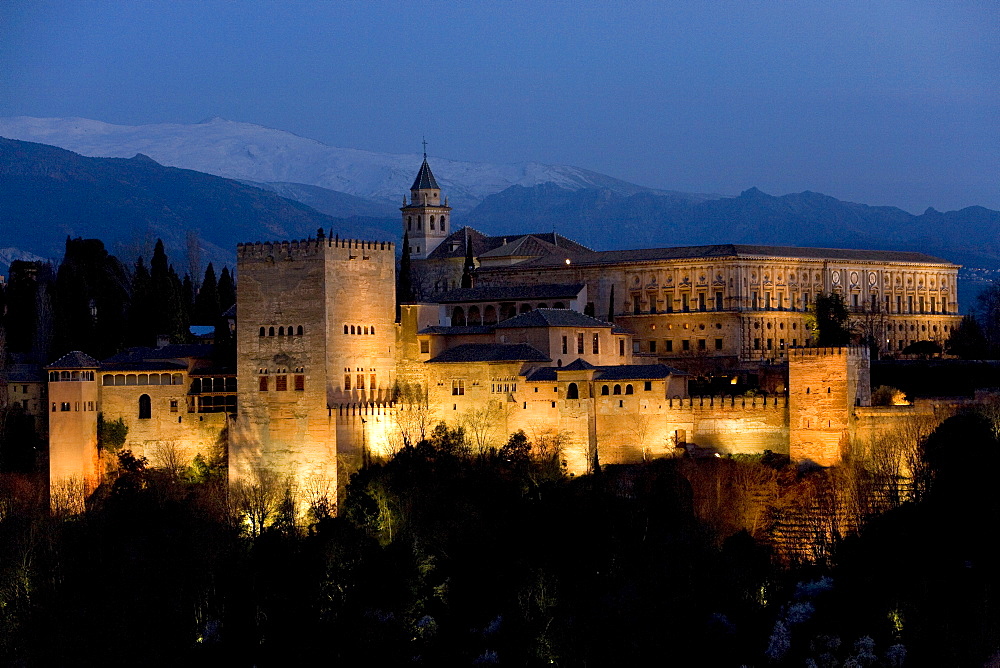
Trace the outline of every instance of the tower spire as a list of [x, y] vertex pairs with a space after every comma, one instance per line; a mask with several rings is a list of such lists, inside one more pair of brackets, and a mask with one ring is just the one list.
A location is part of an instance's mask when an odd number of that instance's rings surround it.
[[425, 136], [423, 138], [422, 136], [423, 154], [423, 159], [426, 163], [427, 158], [427, 154], [426, 149], [427, 144]]

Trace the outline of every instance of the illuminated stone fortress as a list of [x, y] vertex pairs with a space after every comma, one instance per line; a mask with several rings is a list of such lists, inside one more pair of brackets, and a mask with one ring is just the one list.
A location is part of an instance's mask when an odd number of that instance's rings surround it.
[[[882, 354], [895, 354], [919, 339], [943, 342], [957, 323], [957, 266], [919, 253], [728, 245], [597, 252], [554, 233], [488, 237], [471, 228], [451, 229], [451, 212], [425, 158], [400, 213], [413, 264], [417, 301], [395, 306], [397, 248], [392, 243], [341, 239], [335, 235], [296, 241], [242, 243], [237, 245], [236, 369], [213, 369], [207, 352], [193, 347], [130, 352], [99, 362], [76, 352], [50, 366], [49, 424], [52, 486], [74, 479], [99, 482], [101, 464], [93, 457], [96, 410], [107, 420], [122, 419], [129, 428], [126, 446], [154, 461], [167, 450], [186, 461], [219, 445], [228, 449], [230, 482], [276, 479], [289, 486], [301, 504], [336, 496], [367, 457], [386, 455], [424, 436], [439, 422], [464, 429], [472, 447], [499, 446], [519, 428], [537, 445], [558, 447], [570, 473], [585, 473], [596, 463], [627, 463], [683, 452], [709, 454], [778, 452], [822, 465], [837, 464], [860, 423], [870, 433], [892, 428], [912, 406], [888, 415], [870, 410], [869, 346], [831, 349], [809, 348], [808, 307], [820, 293], [842, 293], [857, 331]], [[718, 392], [716, 396], [691, 396], [691, 379], [710, 376], [741, 381], [754, 374], [773, 379], [768, 393]], [[73, 416], [75, 404], [95, 407], [93, 419]], [[86, 385], [58, 389], [67, 381]], [[474, 267], [464, 266], [471, 249]]]

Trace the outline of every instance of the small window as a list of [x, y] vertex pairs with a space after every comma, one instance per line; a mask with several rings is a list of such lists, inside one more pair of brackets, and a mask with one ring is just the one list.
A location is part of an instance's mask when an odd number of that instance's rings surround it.
[[601, 391], [601, 396], [605, 396], [609, 395], [609, 386], [605, 385], [603, 385]]
[[268, 330], [268, 335], [270, 336], [274, 336], [275, 334], [275, 329], [272, 325]]
[[655, 340], [650, 340], [649, 343], [649, 352], [652, 353], [656, 353], [657, 351], [657, 341]]
[[644, 381], [644, 391], [651, 391], [652, 389], [652, 382], [650, 381]]
[[460, 379], [452, 380], [452, 396], [463, 396], [465, 392], [464, 380]]
[[672, 352], [673, 350], [673, 341], [671, 340], [667, 340], [663, 343], [665, 343], [665, 352]]
[[60, 410], [64, 412], [72, 410], [71, 409], [71, 404], [68, 402], [61, 402], [60, 406]]
[[689, 351], [690, 349], [690, 342], [687, 338], [681, 341], [682, 352], [683, 351]]
[[259, 332], [259, 336], [261, 337], [265, 336], [265, 329], [264, 327], [260, 327]]
[[705, 339], [698, 339], [697, 345], [699, 351], [705, 351], [707, 348], [707, 343]]
[[343, 332], [345, 335], [349, 333], [349, 330], [348, 325], [345, 324], [344, 327], [344, 332]]
[[268, 376], [262, 374], [259, 378], [259, 391], [264, 392], [268, 391]]
[[369, 381], [370, 379], [369, 389], [371, 390], [375, 390], [377, 386], [376, 385], [376, 374], [372, 374], [371, 373]]
[[351, 378], [350, 374], [345, 374], [344, 377], [344, 391], [350, 391], [351, 389]]
[[592, 340], [592, 353], [595, 355], [599, 354], [599, 334], [594, 332]]
[[178, 411], [178, 400], [170, 400], [170, 412], [175, 413], [179, 412]]
[[144, 394], [139, 397], [138, 404], [138, 419], [151, 419], [151, 400], [148, 394]]
[[284, 336], [285, 334], [285, 329], [283, 326], [278, 328], [278, 336]]
[[625, 342], [624, 338], [619, 338], [619, 353], [620, 357], [625, 355]]
[[719, 338], [717, 338], [714, 342], [714, 347], [716, 351], [721, 351], [723, 348], [723, 339]]
[[567, 390], [566, 399], [579, 399], [579, 394], [578, 385], [575, 383], [569, 383]]
[[613, 386], [613, 394], [616, 395], [620, 395], [621, 393], [621, 386], [617, 384]]
[[298, 374], [294, 376], [294, 389], [297, 391], [304, 391], [304, 375]]
[[275, 391], [287, 391], [287, 375], [279, 375], [275, 376], [276, 380], [275, 385]]
[[364, 374], [356, 374], [356, 389], [361, 390], [365, 390], [365, 378]]
[[420, 343], [420, 352], [424, 354], [429, 353], [429, 341], [425, 340], [421, 340]]
[[577, 354], [584, 354], [584, 335], [582, 332], [577, 334]]
[[568, 354], [568, 337], [566, 336], [562, 336], [562, 354]]
[[634, 393], [634, 389], [632, 385], [631, 384], [627, 384], [625, 388], [625, 393], [626, 395], [630, 395]]

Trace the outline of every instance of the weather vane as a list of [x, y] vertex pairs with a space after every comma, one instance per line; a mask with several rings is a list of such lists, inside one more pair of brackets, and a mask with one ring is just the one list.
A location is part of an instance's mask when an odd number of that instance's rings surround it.
[[425, 137], [425, 135], [422, 139], [423, 151], [423, 156], [426, 161], [426, 159], [427, 155], [426, 150], [427, 143]]

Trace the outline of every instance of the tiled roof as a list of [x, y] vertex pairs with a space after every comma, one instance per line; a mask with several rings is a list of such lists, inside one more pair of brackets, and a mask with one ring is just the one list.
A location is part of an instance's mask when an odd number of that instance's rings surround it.
[[[591, 252], [566, 255], [574, 265], [601, 265], [676, 259], [717, 258], [765, 258], [770, 257], [791, 258], [936, 264], [952, 264], [944, 260], [917, 252], [817, 248], [730, 244]], [[527, 261], [519, 266], [556, 266], [564, 263], [566, 259], [551, 255]]]
[[80, 351], [73, 351], [63, 356], [51, 364], [45, 367], [47, 369], [96, 369], [100, 367], [100, 362], [94, 358]]
[[616, 380], [639, 380], [662, 379], [672, 375], [685, 375], [683, 371], [662, 364], [634, 365], [600, 366], [595, 376], [595, 380], [609, 381]]
[[564, 370], [582, 370], [593, 369], [598, 368], [586, 361], [581, 358], [578, 358], [571, 363], [561, 368]]
[[493, 326], [451, 326], [434, 325], [425, 328], [416, 333], [421, 334], [457, 335], [491, 334], [494, 330]]
[[482, 344], [464, 344], [449, 349], [427, 362], [430, 363], [475, 362], [525, 361], [538, 362], [550, 362], [551, 360], [538, 350], [526, 344], [507, 344], [486, 343]]
[[496, 325], [496, 329], [515, 328], [546, 327], [565, 327], [612, 328], [612, 324], [597, 319], [568, 309], [558, 309], [545, 308], [541, 309], [535, 309], [531, 311], [506, 320]]
[[410, 190], [431, 189], [440, 189], [432, 173], [425, 157], [419, 171]]
[[518, 234], [495, 236], [488, 236], [468, 226], [455, 230], [441, 242], [429, 256], [430, 259], [457, 258], [464, 258], [466, 251], [465, 241], [467, 236], [475, 257], [481, 257], [494, 250], [523, 238], [530, 237], [544, 243], [536, 248], [547, 248], [546, 254], [553, 253], [564, 262], [567, 254], [573, 257], [577, 254], [594, 253], [591, 249], [561, 235], [550, 232], [546, 233]]
[[162, 361], [106, 362], [102, 363], [100, 368], [104, 371], [173, 371], [186, 369], [187, 365], [181, 362], [164, 360]]
[[538, 257], [558, 254], [562, 253], [559, 247], [531, 235], [519, 236], [512, 241], [479, 255], [480, 260], [485, 259], [504, 257]]
[[170, 361], [193, 358], [204, 359], [211, 357], [213, 346], [209, 344], [173, 344], [161, 347], [138, 347], [132, 348], [108, 358], [103, 361], [104, 365], [126, 363]]
[[458, 303], [488, 301], [509, 301], [547, 299], [571, 299], [577, 297], [581, 291], [585, 288], [585, 284], [543, 284], [541, 285], [525, 285], [491, 286], [453, 289], [435, 298], [438, 303]]
[[45, 380], [46, 376], [40, 365], [27, 363], [16, 363], [10, 365], [6, 375], [7, 381], [13, 383], [19, 382], [23, 383], [30, 382], [40, 382]]

